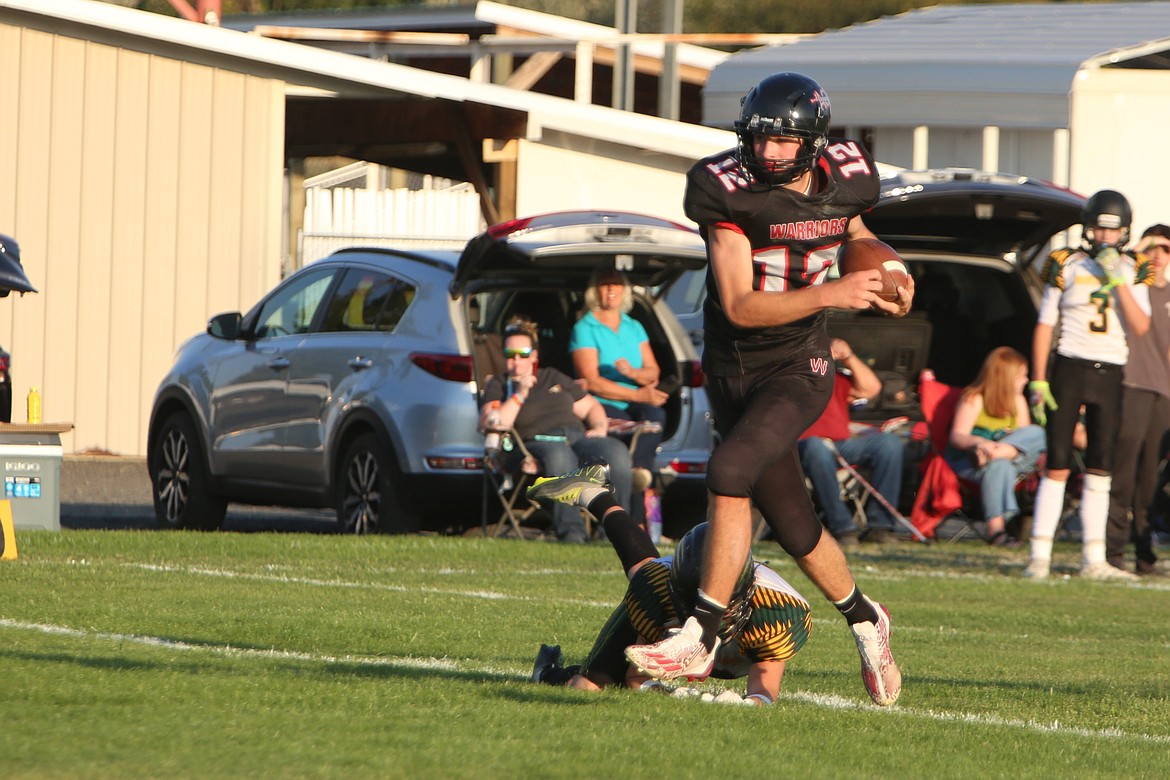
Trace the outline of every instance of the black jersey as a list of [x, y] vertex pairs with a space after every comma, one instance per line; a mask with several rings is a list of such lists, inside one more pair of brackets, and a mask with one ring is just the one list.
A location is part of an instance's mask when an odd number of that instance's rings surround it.
[[[856, 141], [832, 139], [821, 156], [814, 174], [814, 189], [808, 196], [785, 188], [765, 189], [753, 183], [746, 175], [732, 149], [699, 161], [689, 170], [684, 205], [687, 216], [699, 225], [704, 238], [713, 226], [737, 230], [750, 240], [753, 258], [753, 290], [784, 291], [822, 283], [835, 261], [850, 220], [871, 208], [880, 195], [877, 168], [870, 154]], [[798, 351], [817, 341], [825, 328], [823, 313], [787, 325], [750, 329], [738, 328], [729, 321], [724, 312], [713, 272], [708, 268], [705, 309], [704, 370], [720, 376], [736, 375], [774, 362], [777, 352]]]

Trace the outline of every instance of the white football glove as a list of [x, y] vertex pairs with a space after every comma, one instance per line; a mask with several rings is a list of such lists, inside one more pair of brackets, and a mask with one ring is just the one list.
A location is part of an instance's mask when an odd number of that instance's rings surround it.
[[688, 699], [691, 698], [700, 698], [703, 694], [698, 688], [691, 688], [683, 686], [675, 689], [671, 695], [676, 698]]
[[725, 690], [717, 696], [713, 697], [712, 701], [716, 703], [731, 705], [750, 706], [754, 706], [753, 702], [745, 700], [742, 696], [735, 691], [731, 690]]
[[675, 689], [660, 680], [651, 679], [644, 682], [639, 686], [638, 690], [645, 691], [651, 691], [663, 694], [671, 694]]

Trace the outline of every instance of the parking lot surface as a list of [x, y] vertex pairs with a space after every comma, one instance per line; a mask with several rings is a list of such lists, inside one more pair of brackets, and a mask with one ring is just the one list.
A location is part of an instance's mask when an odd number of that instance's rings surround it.
[[[63, 457], [60, 484], [60, 520], [63, 529], [154, 530], [158, 528], [153, 511], [150, 482], [144, 458], [78, 455]], [[336, 529], [335, 514], [329, 510], [302, 510], [282, 508], [255, 507], [239, 504], [230, 504], [223, 530], [241, 532], [278, 531], [295, 531], [315, 533], [334, 533]]]

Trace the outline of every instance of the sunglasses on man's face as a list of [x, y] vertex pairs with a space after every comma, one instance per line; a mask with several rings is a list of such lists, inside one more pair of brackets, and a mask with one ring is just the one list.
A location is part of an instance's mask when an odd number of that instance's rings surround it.
[[509, 359], [514, 358], [528, 358], [532, 356], [534, 349], [530, 347], [528, 348], [508, 348], [504, 349], [504, 356]]

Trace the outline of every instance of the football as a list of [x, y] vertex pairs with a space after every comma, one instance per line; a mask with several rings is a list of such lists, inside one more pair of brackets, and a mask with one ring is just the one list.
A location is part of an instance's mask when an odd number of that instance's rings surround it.
[[837, 261], [841, 275], [863, 270], [876, 269], [882, 272], [883, 289], [877, 294], [884, 300], [894, 302], [898, 300], [897, 287], [906, 285], [908, 273], [905, 265], [895, 250], [887, 244], [877, 239], [864, 238], [843, 242]]

